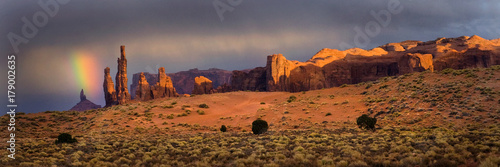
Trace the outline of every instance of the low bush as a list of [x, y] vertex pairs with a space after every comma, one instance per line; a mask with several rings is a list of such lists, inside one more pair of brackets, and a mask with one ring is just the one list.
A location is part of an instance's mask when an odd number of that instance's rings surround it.
[[258, 119], [252, 122], [252, 130], [254, 134], [261, 134], [267, 132], [268, 128], [268, 123], [265, 121], [261, 119]]
[[67, 133], [63, 133], [59, 135], [57, 140], [55, 142], [56, 144], [65, 143], [74, 143], [78, 141], [74, 138], [71, 138], [73, 137], [69, 134]]
[[199, 107], [202, 108], [209, 108], [209, 106], [207, 104], [203, 103], [204, 104], [200, 104]]
[[370, 129], [374, 130], [375, 129], [375, 125], [377, 121], [376, 118], [369, 117], [368, 115], [364, 114], [363, 115], [357, 118], [357, 124], [359, 127], [360, 128]]
[[226, 132], [227, 130], [226, 126], [224, 125], [222, 125], [220, 129], [221, 132]]

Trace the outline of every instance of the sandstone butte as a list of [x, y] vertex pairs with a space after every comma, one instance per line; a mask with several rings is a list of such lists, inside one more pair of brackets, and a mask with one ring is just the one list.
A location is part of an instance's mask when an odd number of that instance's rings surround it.
[[200, 76], [195, 78], [194, 88], [193, 89], [192, 94], [198, 94], [196, 95], [205, 94], [210, 94], [214, 93], [213, 85], [211, 80], [203, 76]]
[[[375, 80], [382, 77], [393, 76], [422, 71], [438, 71], [448, 68], [457, 69], [487, 67], [500, 64], [500, 39], [487, 40], [475, 35], [471, 37], [465, 36], [454, 38], [438, 38], [432, 41], [423, 42], [410, 40], [397, 43], [390, 43], [368, 50], [353, 48], [343, 51], [335, 49], [324, 48], [318, 52], [305, 62], [288, 60], [281, 54], [275, 54], [268, 56], [266, 66], [247, 70], [238, 70], [232, 71], [231, 77], [227, 80], [227, 71], [223, 71], [219, 74], [215, 74], [205, 79], [220, 81], [217, 89], [201, 84], [192, 83], [193, 93], [208, 93], [236, 91], [285, 91], [292, 92], [305, 91], [339, 86], [345, 84], [354, 84], [362, 82]], [[141, 99], [145, 100], [149, 98], [142, 98], [142, 87], [147, 83], [153, 84], [164, 75], [164, 69], [161, 76], [147, 73], [135, 74], [132, 85], [133, 94], [138, 92], [140, 87]], [[113, 90], [108, 87], [113, 82], [105, 77], [105, 95], [108, 106], [108, 99], [113, 100]], [[182, 79], [169, 81], [171, 83], [182, 84], [194, 81], [185, 78], [193, 77], [193, 72], [188, 75], [182, 74]], [[168, 95], [156, 96], [152, 90], [153, 98], [179, 96], [171, 91]], [[125, 71], [119, 75], [126, 75], [126, 61], [122, 45], [122, 60], [125, 60]], [[123, 89], [119, 93], [117, 85], [117, 99], [122, 99]], [[117, 82], [123, 83], [123, 77], [119, 82], [117, 76]], [[119, 58], [119, 68], [121, 67]]]

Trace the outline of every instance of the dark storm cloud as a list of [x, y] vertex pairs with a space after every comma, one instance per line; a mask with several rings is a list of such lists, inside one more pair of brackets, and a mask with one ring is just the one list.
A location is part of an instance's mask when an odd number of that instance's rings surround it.
[[[354, 46], [355, 27], [363, 28], [369, 21], [376, 21], [370, 13], [388, 9], [389, 0], [372, 1], [362, 0], [292, 0], [288, 1], [276, 0], [244, 0], [232, 10], [224, 13], [222, 23], [211, 0], [157, 0], [139, 1], [135, 0], [95, 1], [72, 0], [67, 4], [61, 5], [56, 16], [49, 18], [48, 24], [40, 28], [35, 38], [30, 38], [28, 44], [19, 44], [18, 63], [18, 88], [22, 109], [28, 112], [37, 112], [47, 110], [66, 110], [78, 101], [79, 88], [69, 82], [61, 82], [72, 78], [67, 67], [69, 53], [76, 50], [84, 50], [95, 55], [99, 70], [107, 66], [111, 67], [112, 73], [116, 72], [116, 59], [119, 54], [118, 45], [126, 45], [129, 62], [129, 74], [164, 66], [169, 73], [194, 68], [205, 69], [215, 67], [229, 70], [244, 69], [265, 65], [265, 56], [280, 52], [290, 59], [305, 61], [322, 48], [339, 48], [341, 42]], [[379, 34], [371, 38], [365, 49], [371, 48], [390, 42], [397, 42], [405, 40], [430, 40], [440, 37], [453, 37], [476, 34], [488, 39], [500, 37], [499, 1], [414, 0], [401, 0], [402, 12], [391, 16], [390, 25], [382, 28]], [[30, 1], [11, 1], [0, 1], [0, 33], [3, 38], [0, 42], [0, 54], [6, 55], [13, 52], [11, 45], [6, 36], [10, 31], [21, 36], [22, 16], [32, 20], [33, 13], [43, 11], [37, 3], [50, 0]], [[91, 94], [86, 96], [100, 105], [104, 103], [103, 94]], [[102, 73], [96, 76], [96, 82], [102, 84]], [[5, 78], [6, 68], [0, 68], [1, 77]], [[4, 106], [5, 97], [0, 98]], [[0, 87], [7, 87], [2, 81]], [[227, 0], [217, 0], [226, 4]]]

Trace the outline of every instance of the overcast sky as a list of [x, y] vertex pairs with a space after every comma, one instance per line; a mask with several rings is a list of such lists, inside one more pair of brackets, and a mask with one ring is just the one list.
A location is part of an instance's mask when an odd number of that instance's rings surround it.
[[[99, 89], [86, 91], [88, 99], [100, 105], [104, 105], [104, 97], [102, 92], [103, 70], [106, 66], [110, 66], [113, 79], [116, 72], [116, 59], [119, 55], [119, 45], [126, 45], [128, 63], [129, 85], [132, 78], [131, 74], [162, 66], [170, 73], [187, 70], [194, 68], [205, 69], [214, 67], [229, 70], [238, 70], [264, 66], [267, 55], [281, 53], [289, 59], [303, 61], [307, 60], [322, 48], [340, 49], [341, 43], [366, 49], [376, 47], [386, 43], [413, 40], [427, 41], [442, 37], [470, 36], [475, 34], [487, 39], [500, 38], [500, 2], [489, 0], [469, 1], [461, 0], [403, 0], [399, 1], [379, 0], [375, 1], [361, 0], [231, 0], [149, 0], [145, 1], [129, 0], [72, 0], [64, 4], [60, 4], [53, 16], [45, 12], [43, 5], [38, 5], [39, 1], [23, 0], [1, 0], [0, 5], [0, 51], [3, 56], [2, 64], [6, 64], [8, 54], [15, 53], [17, 57], [17, 82], [16, 86], [18, 110], [29, 113], [50, 110], [67, 110], [79, 101], [79, 92], [82, 87], [76, 83], [71, 63], [71, 54], [76, 52], [94, 56], [96, 69], [88, 70], [93, 74], [91, 80]], [[33, 37], [23, 36], [24, 18], [29, 22], [33, 23], [33, 16], [38, 19], [38, 30]], [[26, 39], [28, 43], [19, 43], [17, 53], [7, 36], [10, 32]], [[359, 35], [355, 27], [365, 32], [367, 24], [371, 34], [366, 41], [356, 43], [356, 39]], [[371, 13], [380, 13], [390, 13], [390, 20], [382, 24]], [[6, 94], [0, 97], [2, 107], [7, 104]], [[7, 67], [2, 67], [0, 77], [7, 78], [6, 73]], [[2, 92], [6, 91], [6, 78], [0, 84]], [[42, 24], [44, 20], [43, 15], [47, 16], [47, 24]], [[40, 2], [57, 2], [52, 0], [40, 0]], [[54, 6], [50, 6], [49, 10], [55, 10]], [[220, 17], [217, 10], [222, 11]]]

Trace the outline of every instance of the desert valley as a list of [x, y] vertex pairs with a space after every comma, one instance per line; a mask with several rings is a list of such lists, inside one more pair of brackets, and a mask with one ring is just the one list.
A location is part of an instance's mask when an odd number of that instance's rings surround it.
[[[325, 48], [321, 50], [305, 62], [288, 60], [281, 54], [269, 55], [265, 66], [246, 70], [227, 71], [219, 69], [200, 70], [196, 69], [175, 73], [166, 73], [165, 68], [160, 67], [157, 74], [138, 71], [127, 71], [127, 65], [134, 64], [126, 59], [125, 46], [121, 46], [115, 80], [111, 77], [110, 68], [105, 68], [103, 88], [106, 104], [103, 108], [86, 99], [83, 89], [80, 95], [81, 102], [70, 111], [50, 111], [26, 114], [16, 113], [18, 153], [14, 161], [5, 156], [0, 159], [2, 166], [247, 166], [483, 166], [487, 167], [500, 165], [500, 39], [484, 39], [478, 36], [464, 36], [455, 38], [440, 38], [430, 41], [406, 41], [388, 44], [368, 50], [354, 48], [343, 51]], [[264, 120], [269, 125], [263, 134], [254, 134], [252, 125], [255, 120]], [[377, 120], [374, 128], [360, 126], [358, 119], [364, 114]], [[75, 141], [64, 143], [59, 142], [62, 133], [69, 133]], [[0, 122], [8, 122], [10, 115], [3, 115]], [[132, 84], [128, 85], [127, 73], [132, 75]], [[0, 153], [6, 156], [9, 150], [1, 149]], [[0, 146], [7, 147], [7, 143], [2, 142]]]

